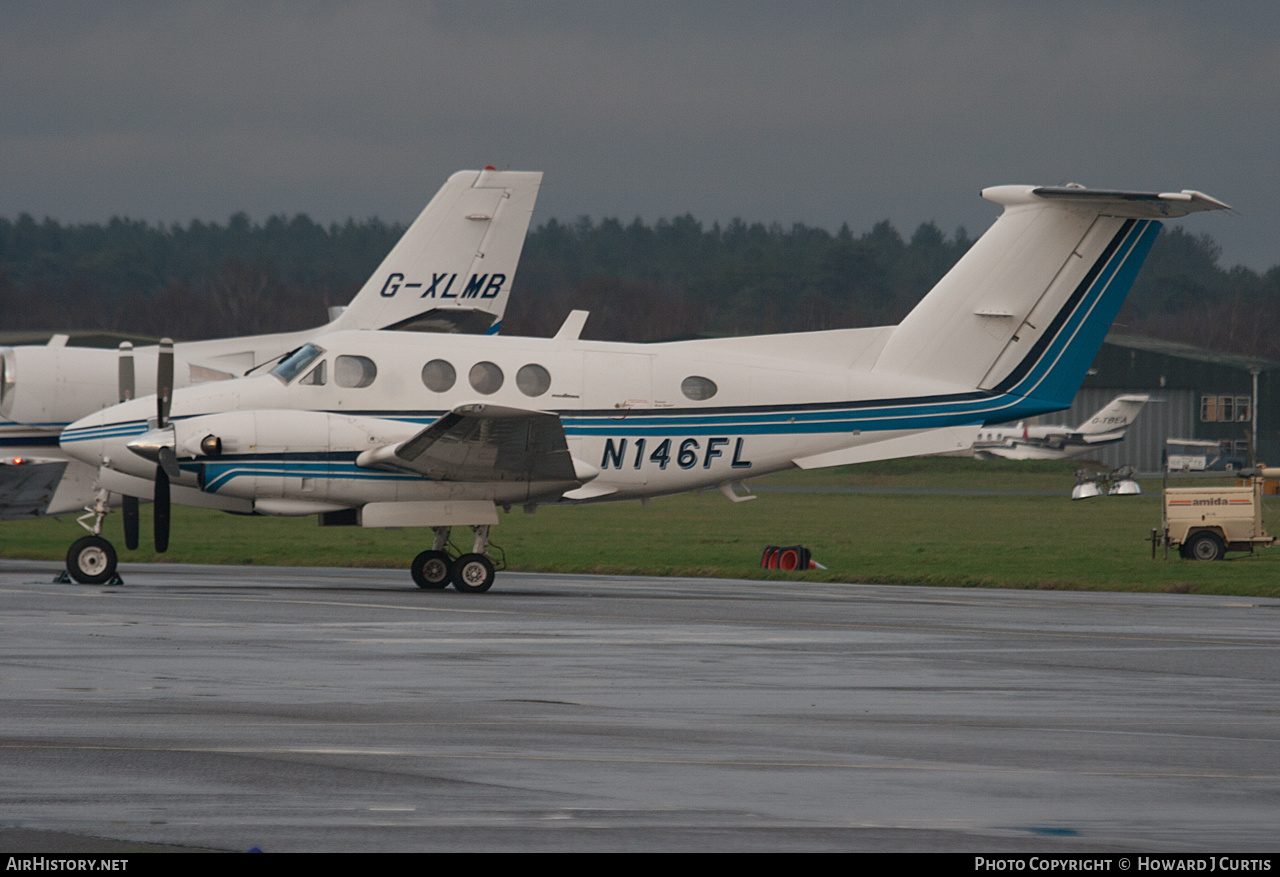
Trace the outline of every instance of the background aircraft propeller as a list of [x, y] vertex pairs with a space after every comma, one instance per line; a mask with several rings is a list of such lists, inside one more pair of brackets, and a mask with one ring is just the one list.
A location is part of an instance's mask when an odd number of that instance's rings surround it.
[[[154, 539], [156, 553], [164, 553], [168, 547], [170, 527], [170, 478], [179, 475], [174, 448], [174, 438], [170, 430], [169, 443], [158, 448], [159, 463], [156, 473], [154, 503]], [[174, 372], [174, 354], [173, 341], [167, 337], [160, 341], [157, 375], [157, 430], [169, 428]]]
[[170, 482], [180, 474], [175, 451], [175, 438], [170, 419], [174, 371], [174, 353], [172, 339], [165, 338], [160, 341], [157, 368], [157, 414], [155, 427], [127, 444], [131, 451], [157, 463], [154, 482], [154, 539], [156, 553], [167, 551], [170, 529]]
[[[118, 371], [118, 394], [120, 402], [132, 400], [136, 396], [135, 373], [132, 342], [121, 342], [119, 348]], [[133, 550], [137, 549], [139, 544], [139, 501], [137, 497], [124, 495], [122, 509], [126, 548]]]

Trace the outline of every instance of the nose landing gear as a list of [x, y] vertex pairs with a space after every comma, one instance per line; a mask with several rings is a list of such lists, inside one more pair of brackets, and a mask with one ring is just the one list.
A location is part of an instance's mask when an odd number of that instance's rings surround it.
[[[103, 520], [109, 511], [109, 495], [107, 491], [99, 489], [96, 494], [95, 506], [86, 508], [86, 514], [76, 520], [91, 534], [81, 538], [72, 544], [66, 556], [66, 572], [56, 581], [67, 581], [66, 576], [77, 583], [95, 585], [117, 585], [123, 583], [116, 573], [117, 565], [117, 554], [111, 543], [100, 535]], [[92, 526], [87, 522], [90, 518], [94, 519]]]

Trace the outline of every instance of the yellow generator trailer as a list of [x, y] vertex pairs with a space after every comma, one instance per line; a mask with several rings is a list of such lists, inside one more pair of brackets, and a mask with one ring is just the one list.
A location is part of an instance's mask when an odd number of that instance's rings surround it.
[[[1280, 467], [1240, 472], [1247, 478], [1243, 486], [1165, 488], [1163, 502], [1163, 541], [1165, 548], [1176, 547], [1183, 558], [1198, 560], [1221, 560], [1227, 551], [1252, 551], [1256, 547], [1270, 546], [1276, 539], [1264, 530], [1262, 497], [1266, 478], [1280, 478]], [[1153, 550], [1160, 536], [1153, 540]]]

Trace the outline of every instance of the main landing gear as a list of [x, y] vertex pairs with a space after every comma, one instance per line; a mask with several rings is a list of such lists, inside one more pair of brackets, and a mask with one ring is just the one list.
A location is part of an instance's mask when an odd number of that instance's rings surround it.
[[489, 547], [489, 524], [472, 527], [475, 537], [471, 552], [453, 556], [447, 551], [451, 527], [433, 527], [435, 537], [432, 549], [422, 552], [414, 558], [410, 568], [412, 578], [419, 588], [426, 590], [441, 590], [452, 584], [457, 591], [464, 593], [483, 593], [489, 590], [496, 576], [495, 565], [486, 554]]

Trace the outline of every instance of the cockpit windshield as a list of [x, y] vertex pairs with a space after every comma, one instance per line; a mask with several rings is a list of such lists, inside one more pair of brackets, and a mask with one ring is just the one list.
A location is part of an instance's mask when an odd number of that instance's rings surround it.
[[271, 373], [287, 384], [303, 371], [325, 352], [324, 349], [309, 343], [297, 349], [272, 369]]

